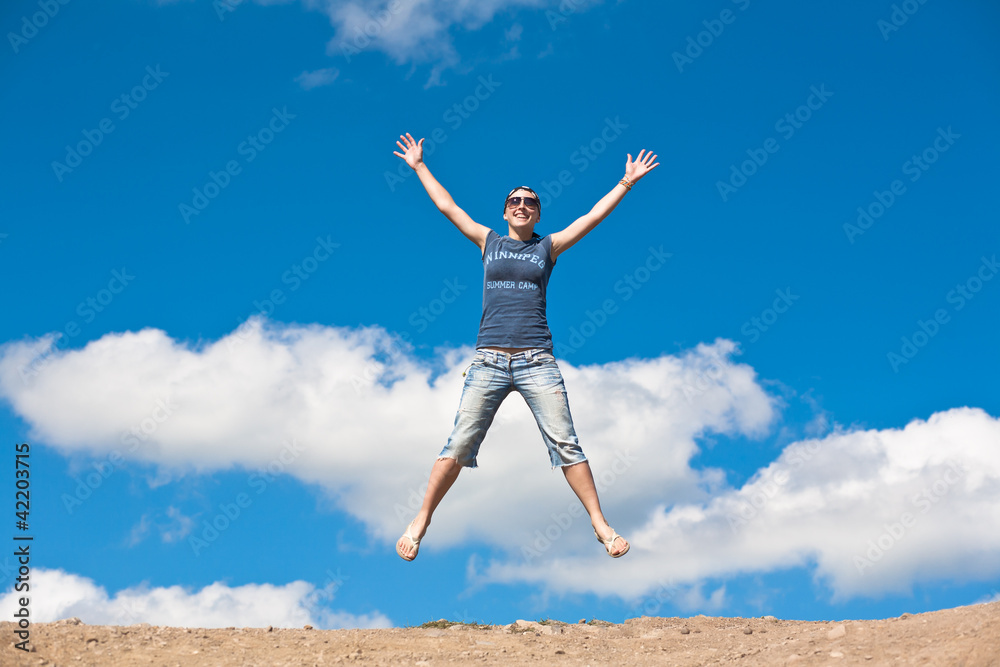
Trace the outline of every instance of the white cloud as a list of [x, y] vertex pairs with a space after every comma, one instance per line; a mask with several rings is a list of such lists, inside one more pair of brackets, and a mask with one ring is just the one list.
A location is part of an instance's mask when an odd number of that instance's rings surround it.
[[336, 68], [326, 68], [312, 71], [304, 71], [294, 80], [305, 90], [310, 90], [314, 88], [331, 84], [338, 78], [340, 71]]
[[1000, 592], [995, 592], [982, 597], [973, 604], [988, 604], [996, 602], [1000, 602]]
[[[307, 623], [323, 629], [392, 627], [391, 621], [381, 613], [354, 615], [345, 612], [318, 608], [312, 602], [316, 596], [316, 588], [308, 582], [297, 581], [281, 586], [266, 584], [249, 584], [232, 588], [218, 581], [195, 592], [178, 586], [151, 588], [144, 586], [125, 589], [112, 596], [90, 579], [60, 570], [37, 568], [32, 570], [31, 608], [34, 622], [50, 622], [74, 616], [91, 625], [129, 625], [141, 623], [164, 626], [213, 628], [236, 627], [301, 627]], [[12, 590], [0, 598], [0, 614], [5, 618], [12, 618], [21, 594]]]
[[177, 508], [173, 506], [168, 506], [165, 513], [144, 513], [141, 517], [139, 523], [133, 527], [126, 542], [130, 547], [142, 542], [150, 533], [152, 527], [156, 528], [163, 542], [168, 543], [180, 541], [187, 537], [194, 526], [194, 519], [185, 515]]
[[[180, 473], [242, 467], [249, 471], [268, 467], [326, 487], [342, 508], [364, 521], [377, 536], [395, 541], [419, 505], [428, 471], [450, 434], [471, 349], [443, 350], [434, 362], [422, 362], [401, 351], [389, 364], [374, 358], [394, 349], [396, 341], [379, 328], [356, 329], [314, 326], [277, 326], [255, 320], [219, 341], [194, 347], [174, 341], [159, 329], [107, 335], [80, 350], [52, 352], [22, 378], [22, 371], [52, 340], [9, 343], [0, 348], [0, 393], [31, 426], [33, 437], [67, 453], [82, 452], [148, 462]], [[561, 362], [582, 447], [591, 459], [599, 484], [610, 487], [602, 499], [607, 513], [622, 525], [636, 525], [653, 505], [705, 499], [725, 481], [718, 470], [693, 471], [687, 463], [697, 452], [696, 438], [711, 432], [760, 437], [775, 418], [774, 401], [755, 381], [752, 368], [729, 360], [736, 346], [727, 340], [681, 355], [580, 367]], [[547, 453], [531, 413], [518, 395], [504, 403], [480, 453], [480, 469], [465, 472], [437, 515], [431, 549], [474, 538], [502, 546], [531, 536], [576, 502], [559, 473], [550, 471]], [[504, 492], [515, 478], [523, 489], [513, 497]], [[578, 544], [592, 547], [586, 531], [579, 531]]]
[[[377, 51], [387, 55], [398, 64], [431, 64], [426, 87], [442, 85], [441, 78], [444, 72], [461, 66], [461, 57], [455, 48], [452, 35], [457, 31], [475, 32], [497, 19], [509, 21], [507, 16], [524, 9], [534, 13], [527, 19], [553, 28], [566, 22], [571, 15], [586, 11], [604, 0], [479, 0], [472, 2], [464, 0], [303, 0], [304, 7], [326, 14], [335, 33], [327, 44], [327, 53], [332, 56], [340, 56], [350, 63], [355, 56], [367, 51]], [[331, 83], [333, 78], [319, 78], [320, 83], [312, 84], [313, 76], [334, 68], [303, 73], [296, 80], [306, 90]], [[248, 0], [229, 0], [215, 8], [222, 20]], [[513, 42], [521, 40], [523, 25], [514, 21], [503, 31], [507, 40]], [[496, 54], [499, 60], [515, 58], [520, 54], [516, 46], [506, 52]], [[253, 0], [258, 5], [289, 4], [295, 0]], [[157, 0], [160, 5], [173, 4], [181, 0]]]
[[719, 612], [724, 609], [727, 603], [725, 586], [722, 586], [713, 591], [707, 598], [703, 595], [702, 590], [703, 586], [699, 583], [691, 587], [676, 599], [676, 603], [679, 608], [684, 611], [715, 612]]
[[650, 513], [644, 524], [631, 533], [630, 568], [607, 569], [585, 555], [569, 559], [493, 562], [482, 575], [483, 581], [527, 581], [544, 583], [559, 591], [596, 591], [635, 599], [650, 595], [653, 581], [667, 582], [667, 588], [713, 578], [803, 566], [814, 566], [816, 577], [830, 585], [835, 599], [908, 591], [915, 582], [988, 580], [1000, 574], [1000, 421], [977, 409], [962, 408], [936, 414], [926, 421], [915, 420], [902, 429], [838, 432], [822, 438], [793, 443], [772, 463], [741, 488], [726, 490], [707, 502], [661, 506]]
[[[376, 51], [386, 54], [398, 64], [431, 64], [426, 87], [442, 85], [441, 76], [447, 70], [461, 67], [461, 57], [455, 48], [452, 35], [457, 31], [475, 32], [497, 19], [508, 21], [507, 16], [524, 9], [534, 13], [527, 19], [552, 28], [566, 23], [572, 15], [586, 11], [604, 0], [415, 0], [302, 0], [307, 9], [321, 12], [327, 16], [335, 33], [327, 44], [327, 53], [332, 56], [342, 56], [349, 64], [355, 56], [366, 51]], [[248, 0], [227, 0], [216, 8], [219, 18], [225, 18]], [[520, 41], [523, 30], [523, 24], [514, 21], [504, 32], [507, 41]], [[295, 0], [253, 0], [257, 5], [282, 5]], [[497, 56], [500, 60], [518, 57], [517, 47]], [[304, 72], [296, 80], [307, 90], [314, 87], [298, 80], [314, 72]], [[181, 0], [157, 0], [160, 5], [173, 4]], [[316, 85], [327, 85], [331, 79]]]
[[[354, 55], [367, 50], [376, 50], [385, 53], [398, 63], [434, 63], [427, 85], [439, 85], [442, 71], [459, 66], [461, 59], [454, 46], [452, 34], [455, 30], [476, 31], [501, 16], [523, 8], [537, 12], [531, 19], [540, 22], [544, 19], [541, 10], [553, 11], [559, 8], [560, 0], [434, 0], [353, 0], [345, 2], [340, 0], [306, 0], [306, 6], [326, 13], [336, 33], [327, 46], [327, 53], [346, 57], [348, 62]], [[573, 13], [581, 12], [596, 4], [598, 0], [577, 0], [571, 3]], [[514, 22], [505, 32], [508, 40], [513, 41], [520, 39], [523, 26]]]
[[[807, 566], [841, 598], [905, 590], [917, 581], [983, 579], [1000, 571], [1000, 421], [977, 409], [952, 409], [898, 429], [825, 432], [828, 417], [820, 412], [805, 428], [809, 440], [780, 430], [781, 442], [790, 442], [776, 459], [741, 488], [733, 488], [719, 469], [691, 467], [701, 441], [715, 434], [754, 439], [774, 432], [780, 400], [764, 392], [751, 367], [734, 362], [735, 343], [721, 339], [681, 354], [577, 367], [560, 360], [578, 433], [594, 469], [604, 509], [613, 526], [633, 543], [626, 567], [610, 568], [562, 474], [548, 470], [548, 458], [530, 411], [517, 395], [504, 403], [480, 453], [480, 469], [464, 472], [438, 511], [421, 553], [479, 541], [508, 554], [481, 568], [478, 582], [532, 582], [556, 593], [579, 591], [641, 599], [668, 581], [705, 609], [726, 599], [724, 588], [703, 597], [698, 586], [705, 579]], [[159, 330], [107, 335], [81, 350], [52, 351], [33, 367], [32, 358], [49, 350], [52, 340], [12, 342], [0, 347], [0, 394], [31, 427], [35, 440], [63, 450], [107, 456], [114, 449], [127, 459], [153, 463], [174, 476], [235, 467], [286, 473], [323, 487], [338, 506], [360, 520], [389, 549], [419, 506], [428, 471], [451, 431], [471, 348], [443, 349], [430, 361], [417, 360], [383, 329], [275, 325], [256, 318], [222, 340], [195, 346], [176, 342]], [[915, 498], [924, 489], [939, 489], [928, 499]]]
[[191, 531], [194, 525], [193, 518], [186, 516], [176, 507], [170, 506], [166, 512], [166, 521], [160, 525], [160, 530], [161, 538], [164, 542], [169, 543], [183, 540]]

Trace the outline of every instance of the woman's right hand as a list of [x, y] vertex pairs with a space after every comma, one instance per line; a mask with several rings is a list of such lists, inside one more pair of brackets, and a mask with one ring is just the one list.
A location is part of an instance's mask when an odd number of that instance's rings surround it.
[[395, 151], [393, 153], [404, 160], [412, 169], [416, 170], [417, 166], [423, 161], [423, 151], [422, 146], [424, 139], [420, 139], [418, 143], [408, 132], [405, 136], [399, 135], [402, 141], [396, 141], [403, 153]]

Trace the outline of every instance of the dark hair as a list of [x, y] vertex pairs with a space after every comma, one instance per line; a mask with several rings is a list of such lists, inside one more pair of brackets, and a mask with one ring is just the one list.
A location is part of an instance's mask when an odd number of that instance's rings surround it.
[[519, 190], [525, 190], [531, 193], [539, 202], [539, 219], [540, 217], [541, 207], [541, 203], [540, 198], [534, 190], [529, 187], [525, 186], [520, 186], [511, 190], [506, 197], [504, 201], [504, 206], [503, 211], [506, 212], [506, 206], [507, 202], [510, 198], [513, 193]]

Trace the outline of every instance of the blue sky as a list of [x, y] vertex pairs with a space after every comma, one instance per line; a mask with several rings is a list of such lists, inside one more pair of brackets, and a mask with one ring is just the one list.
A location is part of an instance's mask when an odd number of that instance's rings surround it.
[[[996, 180], [1000, 8], [988, 3], [661, 3], [526, 0], [260, 3], [234, 2], [6, 3], [0, 14], [5, 127], [0, 259], [8, 315], [0, 322], [0, 424], [12, 459], [14, 442], [31, 443], [34, 611], [39, 621], [79, 615], [85, 622], [346, 627], [413, 624], [440, 618], [505, 624], [518, 618], [621, 619], [638, 615], [763, 615], [808, 619], [889, 616], [995, 599], [1000, 587], [1000, 458]], [[610, 522], [634, 544], [624, 560], [607, 559], [560, 474], [551, 472], [537, 428], [519, 396], [508, 398], [482, 451], [479, 470], [464, 473], [441, 507], [414, 563], [403, 563], [393, 551], [451, 426], [480, 319], [482, 270], [477, 250], [441, 215], [393, 151], [400, 132], [424, 138], [429, 168], [474, 219], [505, 234], [501, 203], [509, 189], [526, 183], [544, 195], [539, 234], [563, 229], [616, 185], [628, 154], [652, 148], [661, 162], [596, 230], [559, 259], [549, 287], [549, 321], [584, 451], [591, 458]], [[13, 605], [11, 563], [0, 561], [0, 603]]]

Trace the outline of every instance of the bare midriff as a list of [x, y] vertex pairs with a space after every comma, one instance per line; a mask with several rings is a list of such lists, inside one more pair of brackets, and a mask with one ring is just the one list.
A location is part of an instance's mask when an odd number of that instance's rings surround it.
[[515, 353], [535, 348], [525, 348], [523, 347], [519, 348], [497, 347], [487, 347], [482, 349], [491, 351], [495, 351], [509, 353]]

